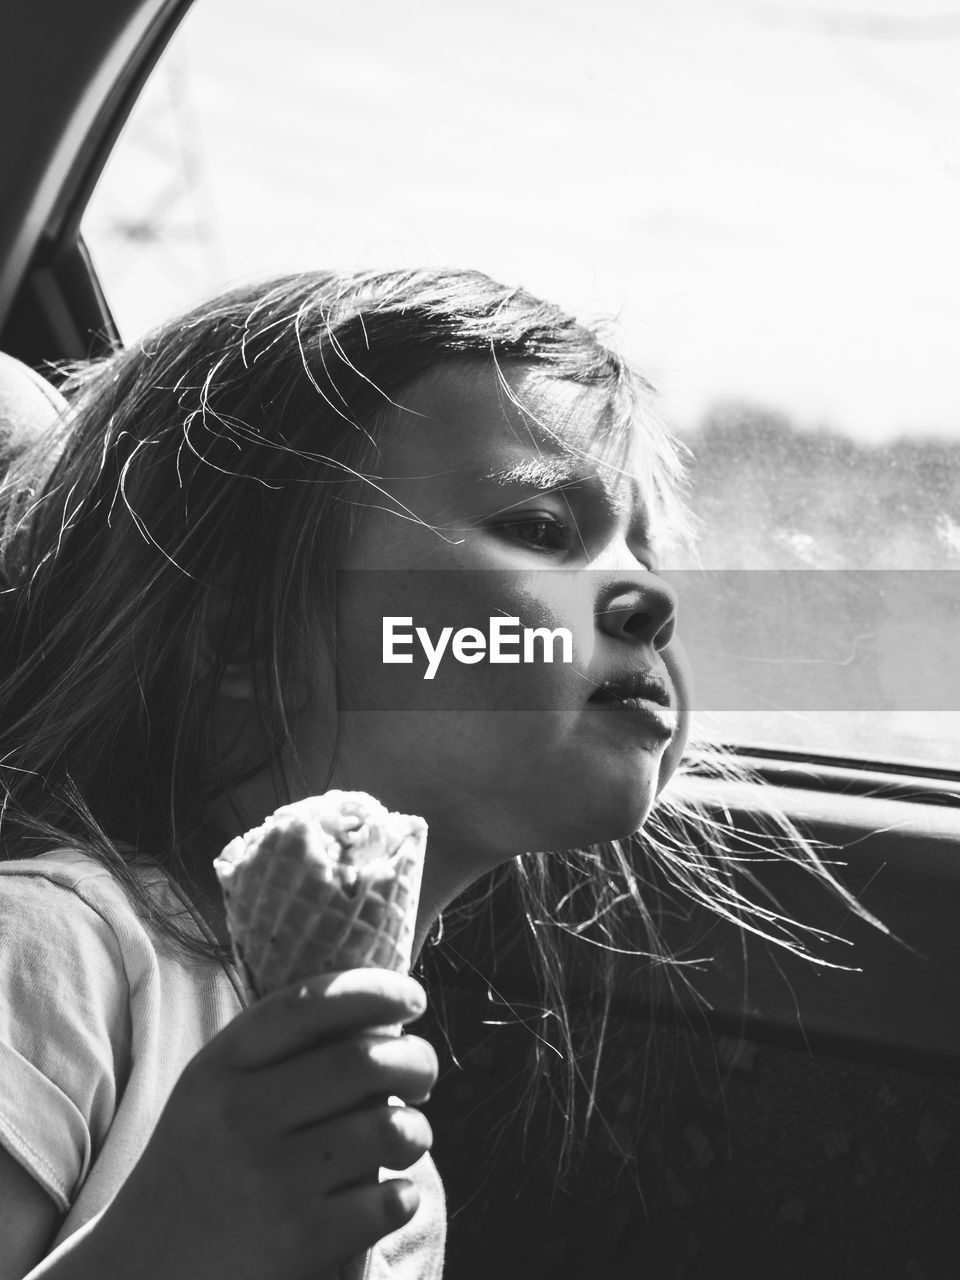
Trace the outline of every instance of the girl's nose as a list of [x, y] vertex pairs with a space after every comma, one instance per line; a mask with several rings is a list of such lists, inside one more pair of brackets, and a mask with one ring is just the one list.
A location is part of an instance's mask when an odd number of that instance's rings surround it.
[[611, 637], [638, 644], [647, 644], [660, 651], [670, 644], [676, 630], [677, 600], [674, 590], [662, 579], [651, 573], [645, 573], [643, 583], [617, 584], [602, 595], [597, 609], [597, 627]]

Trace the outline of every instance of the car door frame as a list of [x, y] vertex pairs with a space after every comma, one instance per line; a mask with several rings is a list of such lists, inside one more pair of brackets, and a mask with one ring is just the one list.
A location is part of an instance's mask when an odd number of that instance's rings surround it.
[[63, 4], [61, 0], [11, 0], [4, 12], [4, 40], [0, 46], [0, 117], [8, 122], [0, 158], [0, 349], [38, 368], [48, 361], [83, 358], [104, 353], [119, 345], [118, 331], [80, 235], [80, 220], [97, 179], [149, 73], [194, 0], [99, 0], [96, 5]]

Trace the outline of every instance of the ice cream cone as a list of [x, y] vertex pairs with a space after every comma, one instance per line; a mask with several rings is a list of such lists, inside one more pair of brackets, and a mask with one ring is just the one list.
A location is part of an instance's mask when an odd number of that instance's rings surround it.
[[356, 967], [377, 966], [405, 972], [409, 969], [427, 833], [426, 823], [419, 817], [391, 813], [366, 793], [332, 791], [278, 809], [263, 825], [233, 840], [213, 863], [224, 894], [234, 952], [251, 996], [257, 999], [292, 983], [322, 974]]

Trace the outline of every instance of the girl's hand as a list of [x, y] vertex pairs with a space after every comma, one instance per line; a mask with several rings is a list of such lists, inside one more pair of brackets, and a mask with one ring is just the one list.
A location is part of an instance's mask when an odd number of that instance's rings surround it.
[[430, 1148], [433, 1135], [420, 1111], [385, 1104], [391, 1094], [415, 1104], [426, 1099], [438, 1073], [434, 1050], [418, 1037], [377, 1034], [366, 1029], [413, 1021], [425, 1008], [424, 990], [411, 978], [380, 969], [357, 969], [286, 989], [248, 1008], [196, 1055], [178, 1080], [143, 1156], [102, 1219], [97, 1233], [116, 1261], [121, 1246], [143, 1260], [135, 1274], [189, 1280], [318, 1280], [411, 1219], [419, 1202], [414, 1186], [404, 1179], [376, 1183], [378, 1168], [406, 1169]]

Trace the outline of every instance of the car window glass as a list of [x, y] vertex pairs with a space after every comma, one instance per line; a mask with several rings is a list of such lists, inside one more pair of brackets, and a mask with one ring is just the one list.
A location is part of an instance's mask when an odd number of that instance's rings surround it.
[[[859, 575], [842, 587], [845, 648], [823, 650], [834, 668], [862, 651], [878, 654], [852, 700], [807, 692], [706, 699], [700, 731], [732, 742], [956, 766], [960, 752], [960, 703], [948, 676], [960, 631], [951, 574], [960, 568], [960, 390], [954, 349], [960, 325], [960, 79], [955, 72], [960, 20], [946, 2], [911, 8], [875, 0], [825, 6], [779, 0], [594, 0], [499, 0], [475, 6], [371, 0], [363, 6], [303, 5], [293, 0], [198, 0], [146, 87], [93, 197], [82, 229], [124, 336], [133, 339], [160, 316], [236, 279], [303, 266], [468, 265], [525, 285], [581, 316], [609, 320], [611, 335], [660, 390], [664, 411], [694, 452], [692, 501], [704, 527], [696, 560], [677, 561], [713, 574], [712, 664], [741, 659], [744, 608], [762, 622], [762, 593], [745, 592], [734, 570]], [[806, 652], [786, 653], [781, 615], [775, 640], [765, 635], [755, 663], [807, 662]], [[871, 573], [931, 574], [917, 591]], [[828, 636], [838, 608], [829, 593], [815, 598]]]

